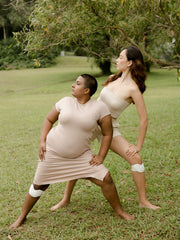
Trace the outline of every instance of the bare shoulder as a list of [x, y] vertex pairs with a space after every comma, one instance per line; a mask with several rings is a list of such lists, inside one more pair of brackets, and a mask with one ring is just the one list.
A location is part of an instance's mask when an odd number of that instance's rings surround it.
[[132, 99], [135, 104], [139, 104], [144, 102], [142, 93], [141, 92], [139, 88], [135, 82], [134, 84], [132, 84], [129, 90], [130, 91], [130, 95]]
[[135, 82], [133, 83], [132, 81], [131, 84], [129, 86], [129, 90], [131, 95], [138, 94], [140, 94], [141, 93], [139, 89], [139, 88]]

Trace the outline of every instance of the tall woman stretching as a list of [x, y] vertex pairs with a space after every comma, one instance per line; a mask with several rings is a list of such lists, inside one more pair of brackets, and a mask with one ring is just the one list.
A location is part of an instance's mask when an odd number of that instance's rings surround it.
[[[132, 175], [137, 188], [139, 199], [139, 206], [144, 207], [155, 210], [159, 208], [159, 207], [152, 204], [146, 198], [144, 166], [142, 162], [142, 159], [139, 153], [143, 145], [144, 140], [146, 133], [148, 123], [148, 119], [145, 105], [144, 100], [142, 95], [146, 88], [145, 83], [146, 76], [144, 64], [143, 57], [139, 49], [133, 46], [131, 46], [124, 49], [120, 54], [116, 62], [118, 73], [110, 76], [103, 85], [104, 87], [102, 90], [98, 99], [99, 101], [103, 101], [108, 107], [110, 111], [112, 119], [113, 131], [113, 137], [110, 149], [119, 155], [127, 161], [131, 165]], [[118, 118], [124, 109], [128, 107], [131, 103], [135, 104], [140, 120], [139, 131], [138, 137], [136, 145], [131, 144], [121, 135], [119, 131], [119, 127]], [[68, 182], [66, 188], [63, 199], [56, 205], [51, 208], [52, 211], [67, 205], [70, 201], [71, 195], [76, 182], [76, 180]], [[99, 165], [99, 162], [94, 161], [94, 165]], [[100, 135], [100, 130], [97, 134]]]

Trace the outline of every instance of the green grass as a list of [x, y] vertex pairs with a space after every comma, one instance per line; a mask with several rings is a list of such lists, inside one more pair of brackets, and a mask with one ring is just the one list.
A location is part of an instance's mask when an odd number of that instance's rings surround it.
[[[55, 204], [62, 198], [66, 183], [52, 184], [28, 216], [27, 220], [19, 230], [9, 231], [8, 227], [17, 217], [20, 213], [24, 199], [34, 176], [37, 164], [39, 139], [42, 122], [45, 116], [57, 101], [64, 96], [71, 95], [71, 85], [79, 74], [88, 73], [96, 75], [99, 83], [99, 89], [95, 96], [96, 99], [102, 88], [101, 84], [106, 78], [100, 76], [100, 72], [96, 67], [92, 67], [92, 61], [85, 58], [66, 57], [59, 58], [56, 67], [44, 69], [9, 71], [0, 71], [0, 78], [0, 180], [1, 184], [0, 189], [0, 239], [10, 239], [17, 240], [21, 239], [66, 240], [76, 240], [89, 239], [93, 240], [110, 239], [136, 240], [143, 239], [179, 239], [178, 231], [179, 223], [179, 192], [180, 172], [179, 163], [180, 149], [179, 145], [180, 133], [180, 86], [176, 79], [175, 71], [153, 69], [147, 80], [147, 90], [144, 95], [148, 113], [149, 123], [146, 139], [141, 153], [146, 169], [147, 198], [153, 203], [161, 206], [161, 209], [155, 212], [145, 209], [138, 209], [138, 203], [137, 192], [132, 179], [129, 166], [127, 162], [110, 151], [104, 163], [109, 169], [117, 187], [122, 204], [124, 210], [135, 215], [135, 220], [130, 223], [114, 217], [113, 211], [102, 195], [100, 188], [84, 180], [79, 180], [74, 190], [71, 203], [67, 208], [51, 213], [50, 207]], [[131, 143], [136, 143], [139, 122], [135, 107], [133, 104], [120, 117], [121, 132]], [[99, 144], [95, 141], [92, 145], [93, 151], [98, 152]]]

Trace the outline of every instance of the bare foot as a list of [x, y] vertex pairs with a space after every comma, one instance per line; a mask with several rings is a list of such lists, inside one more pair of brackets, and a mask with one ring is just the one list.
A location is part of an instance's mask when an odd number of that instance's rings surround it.
[[142, 208], [146, 208], [154, 210], [160, 209], [160, 207], [152, 204], [148, 201], [147, 201], [143, 203], [139, 203], [139, 207]]
[[62, 199], [60, 202], [52, 207], [51, 206], [51, 211], [55, 211], [59, 209], [60, 208], [62, 208], [66, 206], [71, 202], [69, 201], [67, 201]]
[[20, 227], [22, 223], [23, 225], [23, 223], [26, 219], [27, 218], [23, 219], [22, 219], [19, 217], [13, 224], [9, 226], [10, 231], [11, 230], [19, 227], [19, 225]]
[[120, 217], [119, 216], [125, 220], [130, 221], [132, 221], [134, 219], [134, 215], [130, 215], [123, 211], [119, 213], [116, 213], [115, 215], [116, 217]]

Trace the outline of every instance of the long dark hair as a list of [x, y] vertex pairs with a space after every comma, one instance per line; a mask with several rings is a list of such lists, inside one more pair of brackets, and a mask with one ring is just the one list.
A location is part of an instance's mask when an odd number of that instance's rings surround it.
[[[141, 52], [137, 47], [133, 46], [128, 46], [130, 47], [123, 48], [126, 50], [126, 54], [128, 61], [132, 60], [132, 65], [130, 66], [130, 70], [132, 78], [138, 86], [142, 94], [145, 91], [146, 87], [145, 82], [146, 78], [146, 74], [144, 62], [142, 53]], [[103, 85], [104, 86], [108, 85], [110, 82], [114, 81], [119, 78], [122, 74], [122, 72], [119, 72], [119, 73], [109, 76], [108, 78]]]

